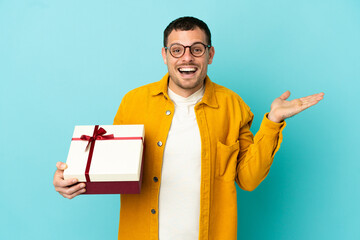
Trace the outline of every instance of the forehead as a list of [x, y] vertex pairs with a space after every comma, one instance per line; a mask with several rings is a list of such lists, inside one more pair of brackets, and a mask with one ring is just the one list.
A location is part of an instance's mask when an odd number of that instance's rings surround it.
[[184, 45], [191, 45], [196, 42], [201, 42], [206, 44], [206, 35], [204, 31], [199, 28], [195, 28], [194, 30], [185, 31], [181, 30], [174, 30], [169, 34], [168, 39], [168, 45], [170, 45], [174, 43], [180, 43]]

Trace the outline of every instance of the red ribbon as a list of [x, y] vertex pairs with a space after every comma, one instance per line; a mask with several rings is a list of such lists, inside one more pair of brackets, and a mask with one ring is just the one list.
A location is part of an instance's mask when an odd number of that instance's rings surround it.
[[99, 125], [95, 125], [94, 129], [93, 136], [91, 137], [87, 135], [83, 135], [79, 138], [72, 138], [72, 140], [81, 140], [88, 141], [88, 143], [85, 149], [86, 152], [90, 147], [85, 173], [86, 182], [90, 182], [89, 172], [91, 164], [94, 149], [96, 140], [141, 140], [144, 138], [140, 137], [117, 137], [115, 138], [113, 134], [107, 135], [103, 135], [106, 134], [106, 130], [101, 127], [99, 130]]

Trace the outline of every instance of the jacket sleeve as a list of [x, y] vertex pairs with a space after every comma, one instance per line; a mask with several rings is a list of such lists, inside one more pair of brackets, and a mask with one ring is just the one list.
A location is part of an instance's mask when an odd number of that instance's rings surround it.
[[126, 110], [126, 95], [125, 95], [122, 100], [119, 107], [114, 119], [113, 124], [113, 125], [117, 125], [124, 124], [125, 120], [124, 118], [126, 115], [125, 116]]
[[243, 190], [252, 191], [265, 179], [269, 171], [275, 155], [279, 148], [282, 140], [282, 131], [286, 124], [285, 122], [277, 123], [270, 121], [267, 117], [268, 113], [265, 114], [259, 130], [254, 137], [250, 130], [251, 124], [253, 119], [253, 115], [250, 111], [249, 117], [247, 122], [240, 130], [239, 139], [240, 151], [238, 156], [236, 181]]

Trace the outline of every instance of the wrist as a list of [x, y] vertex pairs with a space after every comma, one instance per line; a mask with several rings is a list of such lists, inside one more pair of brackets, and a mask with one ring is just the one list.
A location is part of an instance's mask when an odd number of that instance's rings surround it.
[[279, 123], [283, 121], [284, 120], [278, 117], [276, 117], [276, 116], [273, 112], [269, 111], [271, 112], [267, 115], [267, 118], [271, 121], [276, 122], [274, 123]]

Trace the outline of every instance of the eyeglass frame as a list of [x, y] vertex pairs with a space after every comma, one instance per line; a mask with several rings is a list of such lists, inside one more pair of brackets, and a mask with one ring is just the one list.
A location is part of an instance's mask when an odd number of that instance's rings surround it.
[[[169, 50], [171, 56], [175, 58], [180, 58], [185, 54], [186, 50], [186, 48], [189, 48], [189, 50], [192, 56], [197, 57], [202, 57], [205, 53], [207, 48], [211, 48], [211, 45], [207, 45], [201, 42], [196, 42], [194, 43], [190, 46], [185, 46], [182, 44], [178, 43], [174, 43], [172, 44], [168, 47], [163, 47], [166, 49], [164, 50]], [[198, 56], [196, 56], [192, 53], [191, 48], [191, 47], [195, 45], [196, 44], [202, 44], [205, 48], [205, 50], [202, 55]], [[173, 56], [170, 50], [171, 47], [175, 45], [182, 45], [180, 46], [184, 47], [184, 51], [182, 55], [177, 57]]]

